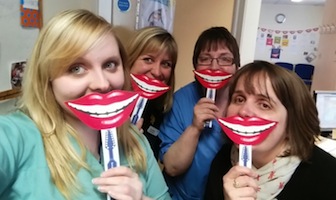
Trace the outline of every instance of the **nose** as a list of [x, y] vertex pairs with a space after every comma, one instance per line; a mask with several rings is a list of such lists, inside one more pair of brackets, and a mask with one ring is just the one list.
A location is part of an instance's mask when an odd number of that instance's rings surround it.
[[111, 85], [108, 79], [107, 74], [106, 74], [101, 70], [96, 70], [92, 75], [90, 86], [90, 89], [93, 91], [101, 93], [106, 93], [110, 91], [111, 89]]
[[211, 69], [215, 69], [213, 70], [218, 69], [219, 69], [218, 61], [217, 58], [213, 58], [211, 62], [211, 66], [210, 64]]
[[238, 111], [238, 115], [242, 117], [251, 117], [255, 114], [254, 113], [250, 105], [247, 105], [249, 104], [245, 102], [245, 103], [241, 105]]
[[151, 74], [153, 77], [153, 78], [161, 80], [162, 79], [162, 75], [161, 70], [160, 63], [155, 63], [157, 64], [154, 64], [151, 70]]

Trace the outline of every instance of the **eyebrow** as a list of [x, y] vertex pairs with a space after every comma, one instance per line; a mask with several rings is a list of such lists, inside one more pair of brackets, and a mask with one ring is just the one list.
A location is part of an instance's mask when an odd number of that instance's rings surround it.
[[251, 93], [248, 93], [244, 90], [245, 91], [241, 90], [236, 90], [232, 93], [235, 94], [241, 95], [243, 94], [247, 94], [254, 95], [260, 98], [269, 100], [271, 103], [276, 105], [277, 104], [276, 101], [275, 101], [268, 95], [260, 93], [255, 92], [255, 91]]
[[[220, 52], [219, 57], [224, 56], [226, 56], [235, 57], [231, 54], [233, 53], [227, 52], [223, 53], [221, 53]], [[206, 52], [204, 53], [200, 53], [199, 57], [200, 56], [211, 56], [211, 54]]]

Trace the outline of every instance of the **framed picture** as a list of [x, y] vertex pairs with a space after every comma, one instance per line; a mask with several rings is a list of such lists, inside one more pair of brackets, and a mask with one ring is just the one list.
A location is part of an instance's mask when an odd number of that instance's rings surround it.
[[26, 66], [26, 61], [21, 61], [23, 62], [18, 62], [12, 63], [11, 72], [11, 81], [12, 89], [19, 88], [21, 88], [22, 82], [23, 73]]

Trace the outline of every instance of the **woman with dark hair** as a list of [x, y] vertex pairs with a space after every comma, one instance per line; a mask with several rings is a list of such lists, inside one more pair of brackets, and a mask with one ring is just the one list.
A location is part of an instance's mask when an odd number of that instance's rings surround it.
[[[160, 158], [164, 165], [164, 174], [171, 194], [173, 199], [202, 199], [209, 169], [212, 160], [220, 148], [226, 140], [221, 133], [221, 129], [218, 124], [214, 119], [223, 116], [226, 110], [226, 103], [228, 99], [228, 88], [225, 86], [216, 90], [216, 96], [215, 100], [205, 97], [205, 88], [196, 80], [178, 90], [174, 95], [172, 109], [165, 115], [164, 120], [160, 128], [159, 138], [162, 140], [160, 152]], [[194, 70], [211, 70], [223, 73], [234, 74], [240, 65], [239, 49], [236, 40], [226, 28], [222, 27], [212, 27], [202, 32], [195, 45], [193, 59]], [[213, 122], [212, 127], [205, 127], [204, 124], [210, 120]]]
[[[224, 144], [214, 159], [212, 163], [206, 188], [205, 199], [217, 200], [248, 199], [278, 200], [307, 199], [335, 199], [334, 189], [336, 182], [336, 159], [325, 151], [316, 146], [315, 142], [320, 134], [318, 114], [312, 97], [303, 81], [293, 72], [276, 65], [263, 61], [256, 61], [243, 67], [237, 72], [232, 80], [229, 91], [229, 104], [227, 110], [227, 119], [240, 118], [240, 121], [256, 120], [258, 118], [267, 121], [272, 121], [277, 123], [264, 139], [252, 146], [252, 169], [237, 165], [239, 152], [237, 144]], [[243, 126], [228, 126], [227, 134], [231, 132], [240, 133], [241, 138], [248, 130], [242, 131]], [[256, 131], [258, 126], [253, 127], [255, 132], [249, 133], [249, 137], [263, 134], [268, 130], [260, 125], [260, 131]]]

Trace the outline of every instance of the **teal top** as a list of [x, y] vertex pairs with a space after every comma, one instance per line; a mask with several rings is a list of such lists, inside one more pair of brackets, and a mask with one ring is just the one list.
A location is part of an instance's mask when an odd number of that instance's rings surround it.
[[[9, 200], [13, 199], [18, 200], [22, 199], [27, 200], [45, 199], [62, 200], [64, 198], [52, 181], [51, 175], [47, 163], [44, 150], [42, 137], [34, 122], [26, 115], [19, 111], [14, 113], [0, 117], [0, 200], [4, 199]], [[147, 168], [144, 173], [138, 174], [143, 184], [143, 193], [150, 198], [163, 200], [171, 199], [168, 193], [168, 189], [163, 177], [160, 169], [154, 157], [148, 141], [143, 136], [138, 136], [140, 142], [146, 155], [147, 161]], [[103, 166], [89, 151], [87, 154], [87, 164], [91, 167], [91, 171], [84, 169], [80, 169], [77, 176], [79, 182], [82, 186], [84, 192], [77, 195], [74, 199], [87, 200], [106, 199], [106, 194], [99, 192], [96, 186], [90, 181], [94, 178], [100, 176], [103, 170]], [[120, 147], [120, 161], [121, 165], [128, 166], [127, 161], [123, 152]], [[78, 149], [78, 144], [73, 140], [74, 147]], [[134, 131], [130, 131], [136, 135]]]

